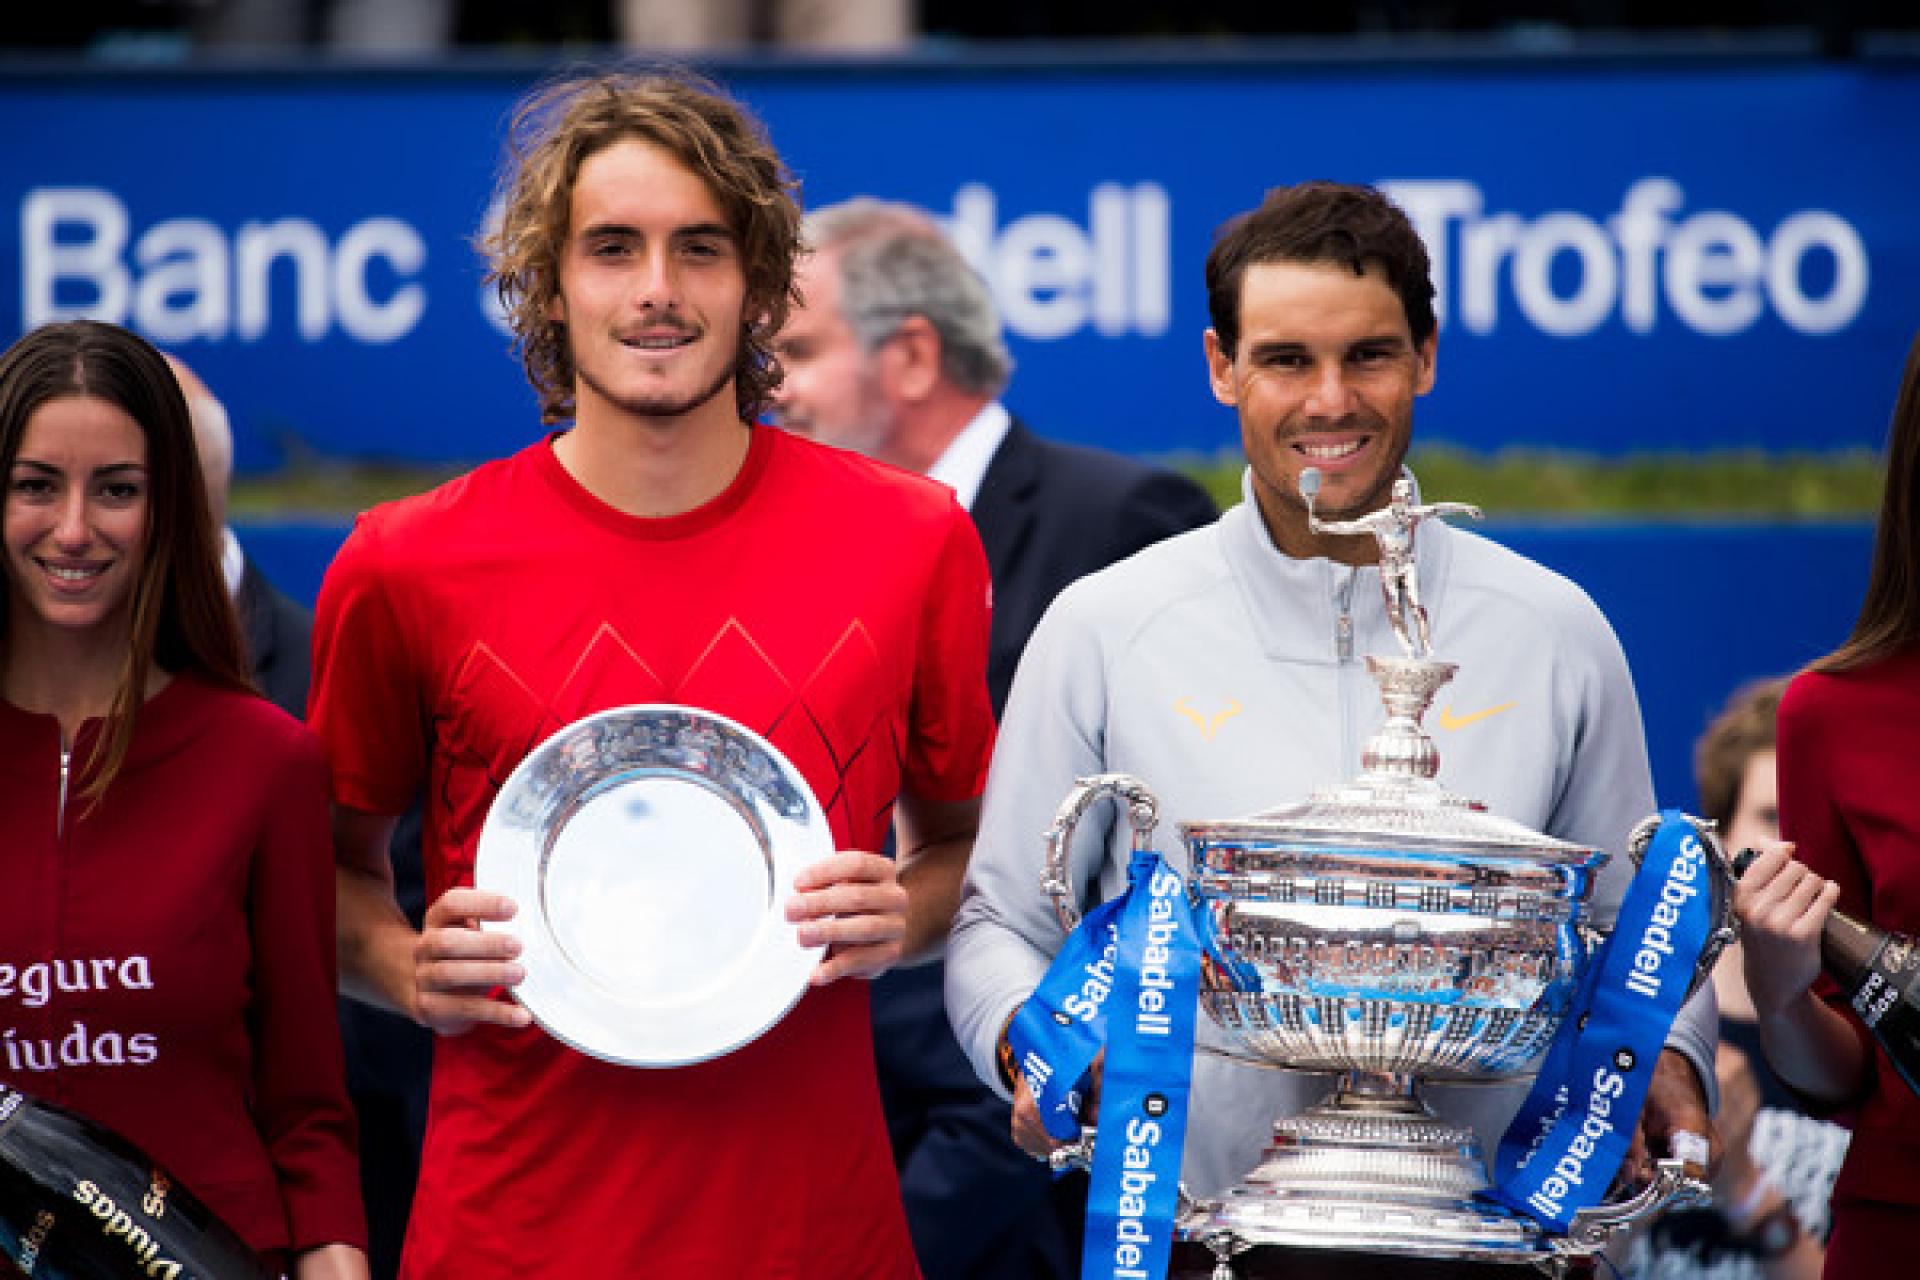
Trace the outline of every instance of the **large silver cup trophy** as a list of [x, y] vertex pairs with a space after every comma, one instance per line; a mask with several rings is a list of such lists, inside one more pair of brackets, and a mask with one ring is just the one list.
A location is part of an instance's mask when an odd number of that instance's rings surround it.
[[[1382, 588], [1403, 656], [1366, 659], [1388, 717], [1364, 749], [1361, 776], [1294, 803], [1237, 820], [1180, 822], [1191, 865], [1189, 891], [1208, 912], [1227, 966], [1203, 965], [1200, 1006], [1228, 1035], [1231, 1056], [1257, 1065], [1337, 1076], [1326, 1099], [1301, 1114], [1280, 1117], [1259, 1166], [1217, 1201], [1184, 1200], [1179, 1234], [1212, 1250], [1218, 1277], [1231, 1277], [1230, 1258], [1258, 1246], [1326, 1248], [1563, 1268], [1567, 1259], [1597, 1251], [1621, 1226], [1708, 1192], [1678, 1158], [1660, 1160], [1654, 1181], [1629, 1197], [1582, 1211], [1564, 1237], [1477, 1194], [1489, 1188], [1486, 1162], [1474, 1130], [1436, 1117], [1420, 1097], [1420, 1081], [1494, 1082], [1534, 1071], [1564, 1019], [1602, 937], [1591, 928], [1589, 897], [1606, 853], [1553, 839], [1448, 792], [1436, 782], [1439, 754], [1420, 724], [1431, 701], [1458, 668], [1433, 658], [1414, 568], [1414, 529], [1425, 517], [1480, 513], [1461, 504], [1414, 505], [1411, 484], [1403, 475], [1388, 506], [1356, 521], [1324, 522], [1313, 511], [1317, 474], [1309, 471], [1301, 484], [1316, 531], [1373, 535], [1380, 543]], [[1047, 890], [1065, 929], [1080, 919], [1066, 863], [1074, 825], [1097, 798], [1111, 793], [1124, 799], [1137, 846], [1149, 844], [1159, 805], [1144, 782], [1118, 774], [1080, 780], [1047, 835]], [[1731, 874], [1708, 824], [1703, 824], [1715, 925], [1693, 979], [1697, 985], [1732, 934]], [[1633, 832], [1630, 851], [1638, 862], [1657, 824], [1652, 818]]]

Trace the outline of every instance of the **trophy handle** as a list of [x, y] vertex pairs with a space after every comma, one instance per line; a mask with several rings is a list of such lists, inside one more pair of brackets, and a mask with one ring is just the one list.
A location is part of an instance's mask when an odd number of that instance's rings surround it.
[[[1692, 826], [1701, 843], [1709, 879], [1710, 906], [1713, 913], [1713, 927], [1702, 947], [1686, 994], [1689, 999], [1710, 976], [1721, 952], [1738, 937], [1733, 901], [1737, 876], [1718, 836], [1716, 822], [1683, 813], [1682, 818]], [[1662, 819], [1656, 814], [1642, 819], [1628, 835], [1628, 849], [1638, 870]]]
[[[1216, 1265], [1212, 1274], [1213, 1280], [1236, 1280], [1230, 1259], [1251, 1245], [1231, 1229], [1211, 1229], [1201, 1226], [1192, 1237], [1214, 1253]], [[1051, 1152], [1047, 1162], [1055, 1175], [1077, 1170], [1092, 1174], [1097, 1128], [1083, 1125], [1079, 1139]], [[1219, 1202], [1201, 1199], [1192, 1194], [1185, 1181], [1176, 1184], [1177, 1205], [1175, 1219], [1183, 1231], [1188, 1230], [1188, 1224], [1202, 1222], [1219, 1208]]]
[[1157, 821], [1158, 801], [1142, 781], [1126, 774], [1104, 774], [1080, 778], [1063, 802], [1046, 834], [1046, 875], [1041, 885], [1052, 901], [1063, 931], [1071, 933], [1083, 916], [1072, 884], [1069, 862], [1072, 834], [1078, 822], [1095, 801], [1110, 792], [1126, 799], [1128, 818], [1133, 830], [1133, 849], [1141, 852], [1151, 847], [1151, 836]]
[[1047, 1157], [1050, 1170], [1057, 1175], [1073, 1171], [1091, 1172], [1096, 1138], [1096, 1126], [1083, 1125], [1078, 1139], [1051, 1151]]
[[1658, 1159], [1653, 1179], [1637, 1193], [1626, 1200], [1603, 1203], [1577, 1212], [1570, 1223], [1568, 1234], [1555, 1242], [1556, 1250], [1570, 1254], [1591, 1254], [1602, 1248], [1611, 1236], [1641, 1220], [1669, 1208], [1682, 1208], [1703, 1202], [1712, 1195], [1708, 1184], [1688, 1174], [1683, 1160], [1676, 1156]]

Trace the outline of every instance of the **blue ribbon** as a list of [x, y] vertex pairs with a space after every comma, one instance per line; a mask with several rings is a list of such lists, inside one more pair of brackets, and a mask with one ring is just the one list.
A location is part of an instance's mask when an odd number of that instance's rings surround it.
[[1020, 1071], [1038, 1107], [1045, 1130], [1058, 1141], [1078, 1139], [1087, 1072], [1106, 1039], [1106, 1005], [1117, 979], [1120, 916], [1132, 892], [1131, 883], [1126, 893], [1089, 911], [1062, 947], [1034, 994], [1017, 1010], [1006, 1034]]
[[1104, 1044], [1106, 1053], [1083, 1257], [1082, 1280], [1145, 1280], [1164, 1276], [1170, 1253], [1185, 1132], [1202, 952], [1221, 962], [1211, 943], [1210, 917], [1194, 908], [1179, 874], [1151, 849], [1133, 852], [1126, 892], [1088, 913], [1008, 1028], [1009, 1043], [1049, 1133], [1061, 1140], [1076, 1138], [1088, 1069]]
[[1624, 900], [1613, 931], [1586, 975], [1573, 1007], [1549, 1047], [1531, 1092], [1499, 1144], [1491, 1197], [1564, 1235], [1577, 1211], [1600, 1202], [1630, 1145], [1656, 1062], [1693, 979], [1699, 955], [1714, 925], [1708, 856], [1691, 822], [1677, 810], [1662, 810], [1658, 828]]

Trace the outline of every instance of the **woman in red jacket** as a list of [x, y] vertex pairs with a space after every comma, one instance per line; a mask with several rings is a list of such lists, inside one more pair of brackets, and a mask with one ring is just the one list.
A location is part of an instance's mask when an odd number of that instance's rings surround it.
[[241, 639], [222, 580], [185, 400], [158, 351], [114, 326], [79, 321], [37, 329], [0, 357], [0, 472], [4, 472], [4, 598], [0, 603], [0, 877], [0, 1080], [96, 1120], [145, 1148], [255, 1248], [302, 1280], [364, 1277], [364, 1233], [334, 1007], [332, 868], [322, 758], [305, 729], [249, 689]]
[[1779, 708], [1777, 752], [1781, 829], [1790, 846], [1775, 846], [1746, 871], [1735, 898], [1743, 929], [1746, 973], [1769, 1061], [1780, 1078], [1812, 1100], [1853, 1111], [1854, 1136], [1834, 1189], [1826, 1277], [1878, 1277], [1900, 1267], [1920, 1218], [1920, 1098], [1907, 1088], [1833, 984], [1819, 977], [1819, 929], [1835, 906], [1874, 925], [1909, 934], [1920, 932], [1920, 505], [1920, 338], [1909, 355], [1889, 437], [1884, 494], [1866, 600], [1850, 640], [1794, 679]]

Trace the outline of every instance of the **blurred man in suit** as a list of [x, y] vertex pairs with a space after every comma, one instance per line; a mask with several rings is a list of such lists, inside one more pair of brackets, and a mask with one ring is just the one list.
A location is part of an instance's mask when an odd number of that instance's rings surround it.
[[999, 400], [1012, 370], [998, 315], [984, 284], [929, 216], [910, 206], [858, 198], [815, 211], [806, 221], [810, 255], [798, 273], [803, 299], [780, 334], [779, 351], [788, 376], [776, 399], [781, 418], [791, 428], [943, 481], [970, 510], [985, 545], [995, 592], [989, 676], [996, 712], [1004, 701], [1018, 655], [1040, 614], [1064, 585], [1170, 535], [1212, 522], [1218, 512], [1203, 490], [1187, 477], [1112, 453], [1043, 439], [1010, 415]]
[[213, 519], [221, 531], [224, 576], [236, 606], [248, 648], [255, 685], [271, 701], [297, 718], [303, 718], [309, 680], [311, 613], [272, 585], [245, 553], [225, 518], [233, 463], [233, 440], [227, 411], [202, 380], [180, 360], [167, 357], [188, 405]]
[[[988, 677], [996, 715], [1004, 702], [1025, 640], [1054, 596], [1069, 583], [1174, 533], [1212, 522], [1217, 512], [1208, 496], [1188, 478], [1103, 451], [1048, 441], [1014, 420], [999, 399], [1012, 368], [997, 313], [983, 282], [929, 216], [910, 206], [860, 199], [816, 211], [806, 221], [807, 257], [797, 273], [801, 296], [776, 344], [786, 376], [775, 401], [787, 427], [945, 482], [968, 508], [983, 540], [994, 591]], [[928, 1280], [1078, 1276], [1079, 1214], [1086, 1183], [1077, 1175], [1053, 1191], [1048, 1171], [1020, 1154], [1008, 1137], [1008, 1106], [978, 1083], [954, 1040], [941, 1004], [942, 967], [938, 962], [888, 973], [874, 985], [875, 1039], [882, 1089], [915, 1247]]]

